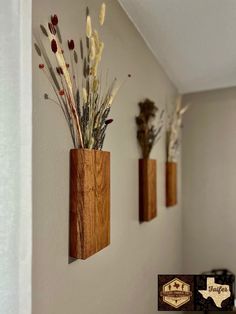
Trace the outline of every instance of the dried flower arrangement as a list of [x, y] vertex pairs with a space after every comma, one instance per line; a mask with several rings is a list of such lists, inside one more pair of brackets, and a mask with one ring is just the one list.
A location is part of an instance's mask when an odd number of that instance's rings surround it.
[[[98, 69], [102, 56], [104, 44], [99, 37], [98, 31], [92, 28], [92, 21], [87, 7], [86, 18], [86, 37], [84, 41], [81, 39], [79, 44], [80, 54], [80, 63], [73, 38], [67, 41], [68, 55], [66, 55], [61, 34], [58, 23], [58, 19], [57, 15], [52, 15], [46, 29], [42, 24], [40, 27], [42, 34], [48, 38], [54, 58], [50, 59], [42, 42], [40, 39], [34, 44], [36, 52], [42, 60], [39, 67], [45, 74], [55, 93], [56, 99], [53, 99], [45, 93], [44, 98], [52, 101], [58, 105], [62, 110], [69, 127], [74, 146], [74, 148], [83, 148], [101, 150], [104, 142], [107, 126], [114, 121], [108, 118], [112, 104], [119, 88], [116, 77], [105, 92], [102, 92], [101, 75], [98, 74]], [[106, 6], [102, 3], [98, 18], [100, 26], [104, 25]], [[78, 74], [80, 65], [82, 72], [81, 78]]]
[[159, 116], [158, 127], [155, 127], [152, 123], [152, 122], [156, 116], [156, 112], [158, 112], [158, 107], [156, 107], [154, 102], [148, 99], [144, 100], [146, 101], [138, 103], [140, 110], [140, 114], [136, 117], [137, 131], [137, 138], [141, 148], [142, 154], [143, 159], [148, 159], [150, 155], [150, 153], [155, 143], [157, 143], [160, 138], [160, 137], [164, 122], [163, 117], [164, 119], [164, 110], [161, 111]]
[[167, 137], [167, 158], [168, 162], [176, 162], [177, 157], [179, 152], [180, 144], [180, 131], [182, 126], [182, 122], [183, 114], [187, 111], [188, 107], [189, 106], [182, 107], [182, 98], [183, 97], [179, 96], [176, 101], [176, 105], [174, 110], [171, 116], [170, 115], [168, 116]]

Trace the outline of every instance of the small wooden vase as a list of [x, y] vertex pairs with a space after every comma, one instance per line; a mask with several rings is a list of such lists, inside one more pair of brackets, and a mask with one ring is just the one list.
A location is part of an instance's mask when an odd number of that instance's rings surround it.
[[71, 257], [81, 259], [86, 259], [110, 244], [110, 153], [96, 150], [78, 149], [71, 149], [70, 152], [70, 234], [69, 253]]
[[169, 207], [173, 206], [177, 204], [177, 164], [174, 162], [166, 162], [166, 206]]
[[149, 221], [156, 217], [157, 213], [157, 208], [156, 185], [156, 160], [146, 159], [139, 159], [139, 218], [140, 222]]

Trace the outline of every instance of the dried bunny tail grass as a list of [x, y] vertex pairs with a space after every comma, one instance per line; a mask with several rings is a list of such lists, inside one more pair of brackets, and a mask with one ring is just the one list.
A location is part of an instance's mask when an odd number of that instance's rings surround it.
[[106, 7], [105, 3], [102, 3], [99, 14], [99, 22], [101, 26], [104, 24], [106, 11]]
[[84, 103], [87, 103], [88, 97], [86, 88], [83, 87], [82, 90], [82, 94]]
[[95, 58], [96, 54], [96, 50], [94, 37], [91, 37], [90, 40], [90, 59], [93, 61]]
[[93, 86], [93, 91], [94, 93], [97, 92], [99, 85], [99, 80], [95, 78], [94, 77]]
[[96, 48], [96, 52], [97, 51], [99, 50], [99, 46], [100, 42], [98, 33], [96, 29], [94, 31], [93, 29], [93, 34], [92, 35], [94, 39]]
[[89, 39], [92, 35], [92, 27], [91, 18], [88, 14], [86, 21], [86, 35]]
[[181, 110], [179, 112], [180, 115], [182, 115], [188, 110], [189, 106], [189, 105], [184, 106], [186, 107], [181, 108]]
[[109, 106], [111, 106], [119, 90], [121, 86], [119, 86], [115, 85], [112, 90], [109, 98], [109, 103], [108, 101]]
[[[104, 48], [104, 44], [103, 42], [99, 42], [99, 47], [95, 49], [95, 55], [93, 59], [92, 58], [90, 59], [94, 60], [94, 63], [91, 70], [92, 72], [92, 76], [93, 74], [96, 78], [97, 75], [99, 62], [101, 61], [102, 55]], [[94, 40], [94, 48], [96, 45], [96, 40]]]
[[[110, 92], [109, 103], [108, 101], [109, 106], [111, 106], [117, 94], [122, 87], [126, 84], [127, 80], [131, 76], [129, 73], [128, 78], [126, 78], [124, 78], [122, 82], [118, 85], [117, 86], [118, 82], [117, 84], [117, 79], [115, 78], [112, 84], [112, 86]], [[164, 113], [163, 113], [161, 118], [163, 117]]]
[[104, 42], [100, 42], [99, 47], [99, 51], [98, 55], [101, 61], [102, 54], [104, 49], [105, 44], [104, 46]]
[[99, 60], [99, 59], [96, 55], [94, 63], [91, 70], [93, 76], [96, 77], [97, 77], [98, 68]]

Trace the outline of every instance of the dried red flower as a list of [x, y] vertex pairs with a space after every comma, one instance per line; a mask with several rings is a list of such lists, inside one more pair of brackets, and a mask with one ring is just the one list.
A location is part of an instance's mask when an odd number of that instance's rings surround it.
[[63, 96], [64, 94], [64, 90], [60, 90], [59, 93], [60, 96]]
[[57, 67], [56, 70], [59, 75], [63, 75], [63, 71], [61, 67]]
[[51, 34], [55, 35], [56, 33], [56, 29], [53, 24], [49, 22], [48, 25], [49, 31], [50, 29]]
[[55, 13], [52, 17], [51, 15], [51, 21], [54, 26], [56, 26], [58, 23], [58, 18], [56, 14]]
[[74, 46], [74, 41], [72, 40], [68, 40], [68, 47], [70, 50], [74, 50], [75, 44]]
[[113, 122], [113, 119], [108, 119], [106, 120], [105, 121], [106, 126], [107, 125]]
[[54, 38], [51, 42], [51, 48], [54, 53], [58, 52], [57, 51], [57, 44], [55, 39]]
[[42, 69], [44, 68], [44, 64], [39, 64], [39, 68]]

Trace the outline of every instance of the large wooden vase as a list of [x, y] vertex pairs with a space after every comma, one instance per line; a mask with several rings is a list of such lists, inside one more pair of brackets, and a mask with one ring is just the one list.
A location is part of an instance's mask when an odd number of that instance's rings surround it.
[[78, 149], [70, 149], [70, 214], [69, 253], [71, 257], [81, 259], [86, 259], [110, 244], [110, 153], [96, 150]]
[[156, 160], [148, 159], [139, 159], [139, 218], [140, 222], [149, 221], [156, 217], [157, 213], [157, 200], [156, 191], [157, 187], [156, 182]]
[[177, 204], [177, 164], [174, 162], [167, 162], [166, 165], [166, 206], [169, 207], [173, 206]]

